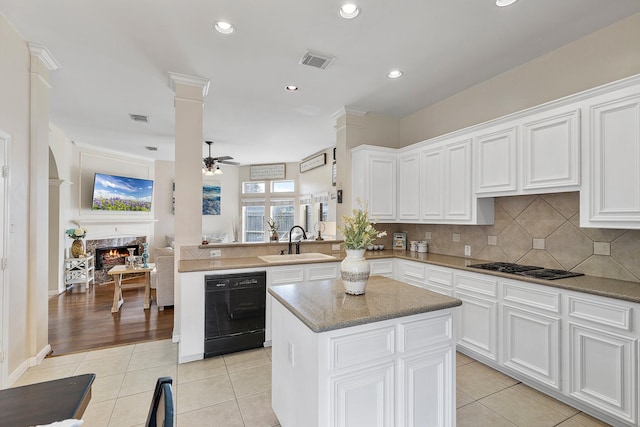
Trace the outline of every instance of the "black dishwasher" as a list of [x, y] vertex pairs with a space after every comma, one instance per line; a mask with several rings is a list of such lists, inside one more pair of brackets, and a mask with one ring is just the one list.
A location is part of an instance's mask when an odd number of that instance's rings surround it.
[[263, 346], [265, 336], [266, 271], [256, 272], [205, 276], [205, 329], [204, 358]]

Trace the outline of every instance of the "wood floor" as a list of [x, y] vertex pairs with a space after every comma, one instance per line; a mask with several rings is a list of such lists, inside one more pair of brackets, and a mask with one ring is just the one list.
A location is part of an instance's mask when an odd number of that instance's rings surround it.
[[114, 284], [91, 285], [87, 291], [77, 284], [72, 289], [49, 299], [49, 342], [52, 348], [51, 356], [133, 343], [172, 338], [174, 308], [169, 307], [162, 311], [158, 311], [155, 301], [155, 293], [152, 288], [153, 299], [150, 309], [143, 310], [144, 288], [142, 283], [136, 285], [135, 281], [124, 282], [134, 287], [123, 288], [124, 303], [118, 313], [111, 313], [113, 298]]

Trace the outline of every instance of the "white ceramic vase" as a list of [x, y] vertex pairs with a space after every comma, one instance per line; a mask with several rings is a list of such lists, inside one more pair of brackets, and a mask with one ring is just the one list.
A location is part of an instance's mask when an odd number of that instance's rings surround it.
[[365, 249], [346, 249], [346, 257], [341, 264], [341, 277], [347, 294], [356, 295], [360, 295], [365, 293], [365, 289], [370, 272], [370, 266], [368, 262], [364, 257]]

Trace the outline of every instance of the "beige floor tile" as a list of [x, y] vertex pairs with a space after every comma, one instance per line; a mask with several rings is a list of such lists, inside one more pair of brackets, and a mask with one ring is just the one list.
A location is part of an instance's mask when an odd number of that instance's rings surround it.
[[572, 416], [578, 414], [580, 411], [538, 391], [526, 385], [521, 383], [514, 386], [513, 389], [530, 397], [550, 408], [563, 414], [563, 415]]
[[511, 386], [515, 385], [519, 383], [519, 381], [512, 378], [488, 366], [476, 361], [464, 366], [469, 366], [474, 369], [491, 378], [507, 386]]
[[456, 409], [474, 402], [475, 400], [470, 396], [465, 393], [458, 388], [456, 390]]
[[183, 383], [197, 380], [218, 375], [227, 374], [227, 369], [224, 360], [222, 356], [215, 357], [178, 365], [178, 370], [177, 379], [179, 383]]
[[269, 427], [276, 426], [280, 423], [272, 409], [271, 400], [271, 391], [267, 391], [265, 392], [256, 394], [241, 398], [238, 399], [238, 404], [246, 427]]
[[47, 368], [37, 369], [29, 369], [10, 387], [15, 387], [25, 385], [67, 377], [75, 375], [79, 365], [73, 364], [69, 365], [64, 365]]
[[224, 355], [223, 357], [229, 373], [239, 370], [258, 366], [271, 365], [271, 360], [263, 348], [262, 348]]
[[229, 376], [225, 374], [196, 381], [178, 384], [176, 388], [177, 390], [177, 403], [176, 412], [178, 415], [227, 401], [234, 400], [235, 397]]
[[456, 373], [456, 378], [457, 388], [474, 399], [476, 400], [487, 396], [509, 387], [495, 378], [488, 372], [484, 370], [474, 368], [474, 362], [457, 368]]
[[152, 341], [140, 343], [135, 344], [133, 352], [140, 352], [170, 348], [177, 348], [178, 343], [173, 343], [171, 339], [162, 340]]
[[587, 414], [581, 412], [569, 419], [575, 422], [581, 427], [605, 427], [610, 425], [603, 422]]
[[177, 427], [191, 427], [195, 426], [202, 427], [245, 427], [237, 402], [233, 400], [177, 415]]
[[40, 365], [29, 369], [40, 369], [66, 365], [73, 364], [77, 365], [84, 360], [88, 353], [86, 351], [81, 353], [77, 353], [66, 355], [45, 358]]
[[265, 347], [265, 351], [271, 360], [272, 358], [272, 348], [270, 345], [269, 347]]
[[158, 378], [163, 377], [169, 377], [176, 379], [177, 365], [164, 365], [145, 369], [132, 371], [128, 371], [125, 375], [118, 397], [132, 395], [147, 391], [153, 391], [155, 387]]
[[98, 402], [94, 402], [93, 397], [84, 413], [82, 418], [83, 422], [83, 427], [107, 427], [110, 421], [112, 412], [116, 402], [116, 399]]
[[109, 424], [109, 427], [127, 427], [145, 423], [147, 418], [153, 395], [153, 391], [138, 394], [117, 399], [113, 410]]
[[87, 353], [85, 360], [91, 360], [107, 358], [116, 356], [129, 355], [133, 352], [135, 345], [126, 345], [124, 346], [120, 346], [91, 351]]
[[92, 385], [91, 392], [91, 402], [99, 402], [109, 400], [113, 400], [118, 397], [125, 374], [121, 373], [119, 374], [104, 376], [97, 376]]
[[235, 396], [238, 398], [253, 394], [259, 393], [271, 390], [271, 364], [241, 370], [234, 372], [230, 372], [229, 376], [235, 392]]
[[177, 365], [177, 347], [173, 346], [165, 346], [167, 347], [159, 348], [154, 350], [135, 352], [132, 354], [128, 369], [130, 371], [166, 365]]
[[464, 354], [459, 352], [456, 352], [456, 365], [459, 366], [465, 365], [474, 362], [475, 360]]
[[94, 373], [98, 376], [109, 375], [113, 375], [126, 372], [131, 357], [128, 353], [127, 355], [121, 355], [103, 359], [94, 359], [81, 362], [75, 374]]
[[515, 427], [515, 425], [489, 409], [476, 402], [457, 409], [456, 417], [456, 427]]
[[552, 427], [566, 420], [570, 417], [550, 408], [539, 401], [523, 393], [519, 392], [513, 388], [508, 388], [480, 400], [478, 402], [487, 407], [520, 427]]

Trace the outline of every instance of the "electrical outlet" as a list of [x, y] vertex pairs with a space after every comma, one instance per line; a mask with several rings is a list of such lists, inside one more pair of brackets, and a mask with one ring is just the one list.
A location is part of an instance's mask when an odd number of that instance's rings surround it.
[[339, 244], [332, 244], [332, 251], [340, 251], [341, 247], [341, 245]]
[[464, 255], [467, 256], [471, 256], [471, 246], [469, 245], [465, 245], [464, 248]]
[[452, 236], [453, 243], [454, 242], [460, 242], [461, 235], [457, 233], [454, 233]]
[[425, 234], [425, 240], [431, 240], [432, 238], [432, 232], [426, 231]]
[[216, 250], [213, 249], [209, 251], [209, 257], [221, 257], [221, 250], [218, 249]]
[[288, 359], [290, 363], [291, 366], [294, 366], [294, 346], [290, 341], [288, 344]]

